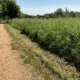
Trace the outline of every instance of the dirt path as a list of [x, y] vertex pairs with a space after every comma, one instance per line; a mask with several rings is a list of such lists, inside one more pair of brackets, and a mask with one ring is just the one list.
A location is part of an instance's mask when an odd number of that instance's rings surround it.
[[32, 75], [29, 69], [27, 68], [19, 57], [19, 55], [11, 50], [11, 41], [9, 36], [6, 30], [5, 29], [3, 24], [0, 24], [0, 80], [33, 80], [32, 77]]

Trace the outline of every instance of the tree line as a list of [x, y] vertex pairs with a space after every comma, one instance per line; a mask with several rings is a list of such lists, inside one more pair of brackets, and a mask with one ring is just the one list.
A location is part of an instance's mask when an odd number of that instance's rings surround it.
[[53, 13], [41, 15], [36, 15], [36, 16], [25, 14], [20, 11], [20, 8], [18, 4], [17, 6], [16, 0], [0, 0], [0, 18], [4, 19], [8, 19], [9, 17], [9, 19], [14, 18], [57, 18], [64, 17], [62, 18], [67, 17], [80, 17], [80, 12], [69, 11], [66, 7], [65, 11], [60, 8], [58, 9]]
[[53, 13], [41, 15], [37, 15], [36, 17], [41, 18], [57, 18], [64, 17], [62, 18], [69, 17], [80, 17], [80, 12], [69, 11], [66, 7], [65, 11], [60, 8], [58, 9]]
[[35, 16], [22, 13], [21, 12], [20, 18], [60, 18], [60, 17], [64, 18], [69, 17], [74, 17], [72, 18], [76, 17], [80, 17], [80, 12], [69, 11], [66, 7], [65, 10], [64, 10], [60, 8], [58, 8], [55, 12], [48, 14], [41, 15], [37, 15]]

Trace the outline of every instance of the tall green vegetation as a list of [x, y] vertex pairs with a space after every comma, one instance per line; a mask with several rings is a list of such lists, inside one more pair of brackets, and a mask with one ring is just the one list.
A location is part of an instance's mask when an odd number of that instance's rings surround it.
[[73, 18], [75, 19], [67, 18], [69, 19], [65, 18], [67, 19], [62, 18], [64, 19], [41, 19], [42, 20], [38, 19], [14, 19], [10, 21], [10, 23], [13, 27], [18, 29], [22, 31], [21, 32], [27, 35], [33, 40], [34, 40], [40, 44], [40, 45], [45, 47], [49, 50], [57, 54], [58, 55], [63, 57], [71, 62], [73, 62], [79, 70], [80, 68], [80, 19], [76, 18], [78, 19]]
[[[14, 29], [8, 25], [5, 25], [5, 27], [10, 34], [12, 38], [12, 49], [17, 50], [21, 52], [21, 56], [23, 59], [25, 63], [30, 64], [31, 64], [32, 67], [33, 65], [34, 71], [33, 69], [34, 74], [36, 69], [36, 74], [38, 71], [38, 74], [42, 76], [43, 78], [44, 76], [44, 80], [78, 80], [79, 76], [78, 78], [78, 74], [76, 70], [73, 66], [68, 65], [64, 60], [54, 55], [49, 52], [46, 51], [39, 48], [39, 46], [38, 46], [29, 40], [29, 38], [25, 36], [23, 38], [23, 35], [19, 33], [21, 32], [19, 31]], [[41, 77], [40, 80], [42, 80]]]

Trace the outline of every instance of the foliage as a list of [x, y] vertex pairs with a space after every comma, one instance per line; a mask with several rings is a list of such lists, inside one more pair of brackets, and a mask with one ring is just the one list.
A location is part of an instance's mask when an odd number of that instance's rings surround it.
[[7, 4], [6, 9], [7, 7], [7, 10], [6, 15], [10, 17], [10, 18], [14, 18], [19, 16], [19, 14], [20, 10], [18, 4], [17, 6], [15, 1], [8, 1]]
[[3, 19], [8, 18], [14, 18], [19, 16], [20, 10], [19, 6], [17, 5], [15, 0], [2, 0], [0, 3], [1, 8], [0, 6], [1, 10], [1, 13], [0, 11], [1, 15], [1, 16]]
[[74, 18], [75, 19], [67, 18], [66, 19], [64, 18], [62, 19], [14, 19], [10, 21], [10, 23], [13, 27], [18, 29], [22, 31], [21, 32], [27, 35], [33, 40], [34, 40], [40, 44], [41, 45], [45, 47], [49, 50], [57, 54], [58, 55], [63, 57], [71, 62], [73, 62], [79, 70], [80, 68], [80, 22], [79, 24], [80, 20], [80, 19], [76, 18], [78, 19]]
[[[32, 42], [31, 41], [28, 37], [27, 38], [25, 34], [24, 38], [22, 34], [19, 33], [21, 32], [17, 30], [12, 28], [11, 26], [7, 25], [5, 25], [5, 27], [10, 34], [13, 40], [11, 41], [13, 41], [12, 45], [12, 49], [17, 50], [21, 52], [21, 58], [23, 58], [25, 63], [30, 64], [32, 65], [30, 66], [34, 66], [35, 69], [33, 70], [37, 69], [35, 70], [39, 71], [39, 75], [42, 75], [44, 78], [44, 80], [77, 80], [79, 79], [77, 71], [74, 67], [75, 66], [72, 66], [68, 64], [64, 61], [65, 60], [58, 57], [59, 56], [54, 55], [47, 51], [40, 49], [40, 47]], [[46, 71], [45, 69], [46, 67]]]
[[64, 11], [65, 17], [69, 17], [69, 11], [66, 7], [65, 9], [65, 13]]
[[54, 12], [54, 17], [64, 17], [64, 11], [60, 8], [58, 9]]
[[53, 18], [66, 17], [80, 17], [80, 12], [69, 11], [66, 7], [65, 11], [60, 8], [59, 8], [53, 13], [41, 15], [35, 15], [37, 16], [25, 14], [20, 11], [20, 7], [17, 5], [15, 0], [0, 0], [0, 18], [5, 18], [3, 19], [8, 18], [16, 18], [14, 17], [22, 18]]
[[75, 17], [76, 16], [74, 12], [72, 11], [71, 10], [70, 15], [71, 17]]
[[65, 10], [65, 11], [60, 8], [59, 8], [53, 13], [47, 14], [41, 15], [43, 16], [39, 15], [39, 17], [37, 16], [35, 17], [40, 18], [54, 18], [65, 17], [63, 18], [68, 17], [74, 17], [72, 18], [76, 17], [80, 17], [80, 12], [69, 11], [66, 7]]

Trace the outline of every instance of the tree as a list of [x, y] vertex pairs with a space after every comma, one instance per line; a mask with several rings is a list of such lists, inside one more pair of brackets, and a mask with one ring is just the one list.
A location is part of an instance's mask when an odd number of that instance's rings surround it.
[[76, 17], [80, 17], [80, 12], [75, 12]]
[[76, 17], [75, 12], [71, 11], [70, 13], [70, 17]]
[[2, 16], [2, 9], [0, 4], [0, 19]]
[[42, 16], [40, 15], [35, 16], [38, 18], [42, 18]]
[[58, 9], [54, 12], [54, 17], [64, 17], [64, 11], [60, 8]]
[[69, 11], [66, 7], [65, 10], [65, 17], [69, 17]]
[[54, 14], [52, 13], [48, 14], [44, 14], [43, 17], [46, 18], [53, 18], [54, 16]]
[[2, 0], [1, 2], [0, 0], [0, 4], [2, 9], [2, 17], [5, 18], [6, 16], [10, 18], [14, 18], [19, 16], [20, 10], [19, 6], [17, 5], [15, 0]]
[[17, 5], [15, 1], [11, 0], [13, 1], [8, 1], [6, 7], [7, 8], [6, 15], [10, 17], [10, 18], [14, 18], [19, 16], [20, 10], [19, 6]]
[[50, 18], [50, 14], [44, 14], [44, 18]]

